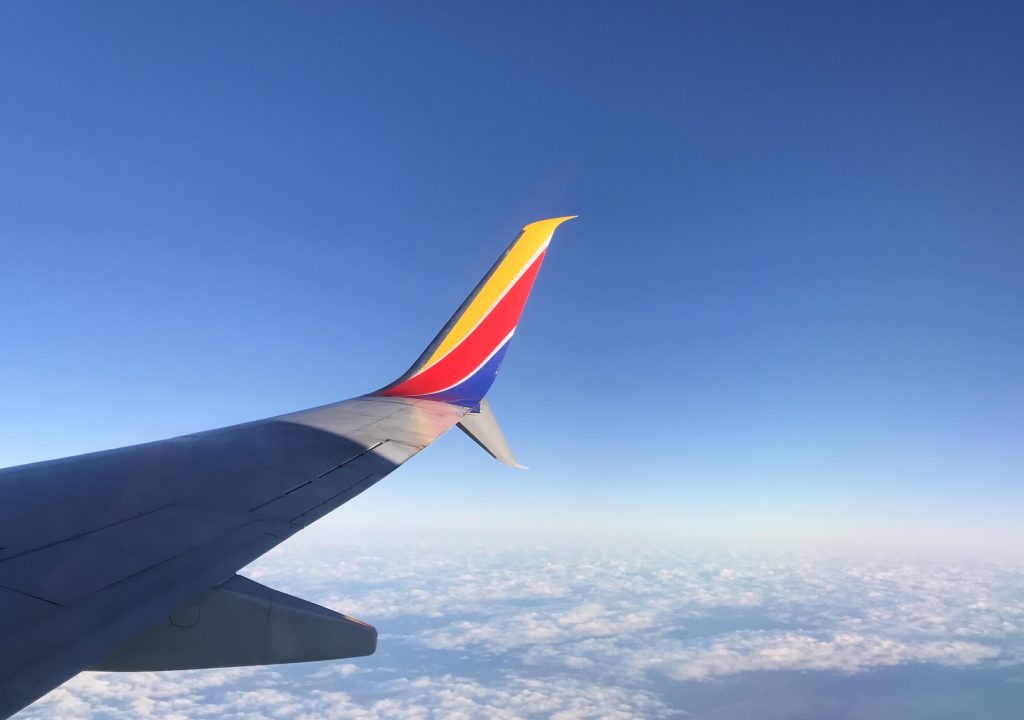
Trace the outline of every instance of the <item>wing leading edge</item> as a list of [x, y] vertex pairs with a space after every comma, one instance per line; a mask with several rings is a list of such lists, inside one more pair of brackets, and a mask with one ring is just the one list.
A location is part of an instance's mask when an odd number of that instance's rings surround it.
[[[234, 573], [283, 540], [358, 495], [458, 424], [496, 458], [513, 465], [514, 459], [483, 398], [493, 382], [555, 228], [569, 217], [528, 224], [407, 373], [391, 384], [362, 397], [252, 423], [127, 448], [0, 470], [0, 718], [8, 717], [88, 666], [121, 669], [202, 667], [299, 661], [370, 654], [375, 646], [376, 632], [363, 623], [252, 583]], [[189, 622], [195, 608], [216, 608], [239, 623], [233, 629], [214, 623]], [[249, 628], [268, 628], [260, 636]]]

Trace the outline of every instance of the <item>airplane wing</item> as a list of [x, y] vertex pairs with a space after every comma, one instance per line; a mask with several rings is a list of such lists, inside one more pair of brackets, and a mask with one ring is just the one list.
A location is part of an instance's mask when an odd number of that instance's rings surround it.
[[299, 530], [360, 494], [457, 424], [501, 462], [516, 463], [484, 397], [495, 378], [555, 228], [569, 217], [528, 224], [411, 368], [396, 381], [368, 395], [292, 414], [137, 446], [0, 470], [0, 719], [8, 717], [84, 669], [160, 670], [320, 660], [371, 654], [376, 648], [376, 631], [365, 623], [255, 583], [235, 573]]

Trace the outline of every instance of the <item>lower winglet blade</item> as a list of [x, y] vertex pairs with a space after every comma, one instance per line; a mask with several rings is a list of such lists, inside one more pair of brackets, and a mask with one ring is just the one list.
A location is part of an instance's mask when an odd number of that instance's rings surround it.
[[457, 426], [493, 457], [503, 464], [520, 469], [528, 469], [516, 460], [506, 439], [487, 400], [483, 399], [480, 403], [479, 410], [464, 415]]

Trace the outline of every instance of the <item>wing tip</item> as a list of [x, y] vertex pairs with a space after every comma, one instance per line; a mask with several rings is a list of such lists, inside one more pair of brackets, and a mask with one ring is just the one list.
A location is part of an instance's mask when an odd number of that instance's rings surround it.
[[578, 218], [578, 215], [565, 216], [543, 219], [532, 222], [523, 227], [523, 233], [533, 229], [542, 229], [553, 232], [557, 227], [565, 222]]
[[524, 306], [553, 235], [559, 225], [577, 217], [573, 215], [543, 219], [528, 224], [476, 287], [411, 368], [397, 380], [373, 393], [384, 396], [423, 397], [470, 407], [476, 406], [486, 393], [495, 379], [509, 341], [518, 324]]

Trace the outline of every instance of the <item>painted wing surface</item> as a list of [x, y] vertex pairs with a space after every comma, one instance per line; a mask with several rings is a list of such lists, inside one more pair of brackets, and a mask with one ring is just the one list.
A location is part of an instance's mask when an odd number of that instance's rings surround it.
[[143, 670], [292, 662], [372, 654], [377, 633], [367, 624], [243, 579], [234, 573], [285, 539], [373, 485], [458, 423], [495, 458], [512, 457], [483, 397], [493, 381], [550, 238], [562, 218], [528, 225], [411, 369], [401, 379], [370, 395], [284, 416], [144, 445], [0, 470], [0, 717], [8, 717], [83, 669]]

